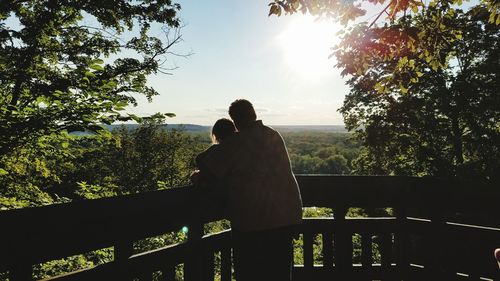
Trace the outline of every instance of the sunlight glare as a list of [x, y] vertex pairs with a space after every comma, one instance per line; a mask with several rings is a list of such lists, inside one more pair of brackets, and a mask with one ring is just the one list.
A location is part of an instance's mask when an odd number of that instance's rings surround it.
[[325, 19], [318, 20], [314, 17], [309, 15], [297, 15], [296, 17], [277, 38], [279, 45], [282, 49], [285, 62], [290, 70], [299, 76], [307, 80], [321, 78], [332, 73], [335, 61], [327, 58], [332, 53], [331, 49], [338, 41], [335, 35], [340, 29], [339, 25]]

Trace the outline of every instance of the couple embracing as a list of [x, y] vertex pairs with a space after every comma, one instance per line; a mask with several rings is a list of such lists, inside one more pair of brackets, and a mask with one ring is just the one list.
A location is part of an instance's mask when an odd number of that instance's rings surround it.
[[212, 134], [215, 144], [199, 155], [196, 160], [199, 171], [193, 175], [193, 182], [216, 182], [226, 201], [232, 229], [233, 255], [237, 281], [254, 280], [291, 280], [291, 272], [293, 253], [292, 239], [295, 226], [302, 222], [302, 204], [299, 189], [291, 168], [289, 157], [283, 139], [279, 133], [258, 120], [252, 104], [246, 100], [240, 99], [233, 102], [229, 109], [229, 114], [234, 123], [228, 119], [220, 119], [213, 125]]

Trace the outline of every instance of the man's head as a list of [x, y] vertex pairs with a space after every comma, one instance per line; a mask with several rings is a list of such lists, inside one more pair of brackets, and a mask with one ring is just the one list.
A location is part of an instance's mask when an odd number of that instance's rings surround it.
[[242, 99], [238, 99], [233, 102], [230, 106], [229, 110], [229, 114], [231, 118], [234, 122], [236, 127], [240, 131], [248, 127], [256, 121], [257, 117], [254, 109], [252, 104], [248, 100]]

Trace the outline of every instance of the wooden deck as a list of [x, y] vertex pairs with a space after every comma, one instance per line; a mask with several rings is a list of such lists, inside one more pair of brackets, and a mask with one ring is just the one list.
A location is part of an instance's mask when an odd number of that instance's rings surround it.
[[[333, 209], [333, 216], [326, 218], [308, 218], [296, 229], [303, 241], [303, 262], [294, 266], [293, 280], [500, 280], [500, 271], [493, 256], [494, 249], [500, 247], [500, 185], [485, 181], [466, 181], [405, 177], [297, 176], [305, 207], [324, 207]], [[206, 200], [206, 194], [191, 186], [127, 196], [0, 212], [0, 227], [6, 231], [0, 231], [0, 272], [9, 271], [11, 281], [32, 280], [32, 265], [108, 247], [114, 247], [115, 261], [106, 264], [57, 277], [51, 280], [152, 280], [152, 273], [160, 270], [162, 280], [173, 280], [176, 265], [184, 264], [184, 280], [214, 280], [214, 253], [221, 253], [221, 280], [231, 280], [231, 231], [203, 236], [203, 224], [224, 218], [222, 211]], [[189, 226], [188, 242], [137, 254], [133, 253], [133, 242], [141, 239], [179, 230], [184, 226]], [[349, 209], [354, 207], [365, 208], [390, 207], [393, 211], [393, 217], [345, 217]], [[314, 262], [313, 243], [321, 235], [321, 260]], [[353, 250], [361, 254], [360, 260], [353, 260]], [[372, 260], [374, 250], [380, 253], [380, 260]], [[362, 241], [353, 245], [353, 235]]]

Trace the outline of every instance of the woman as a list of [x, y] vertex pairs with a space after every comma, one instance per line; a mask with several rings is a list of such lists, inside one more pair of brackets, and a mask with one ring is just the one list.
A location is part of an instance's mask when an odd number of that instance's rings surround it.
[[236, 129], [234, 123], [230, 120], [226, 118], [223, 118], [216, 121], [212, 128], [211, 136], [213, 145], [206, 150], [199, 154], [196, 158], [196, 169], [191, 176], [191, 180], [196, 184], [206, 184], [215, 183], [217, 180], [207, 167], [207, 161], [214, 153], [218, 153], [219, 146], [227, 142], [228, 140], [236, 135]]

